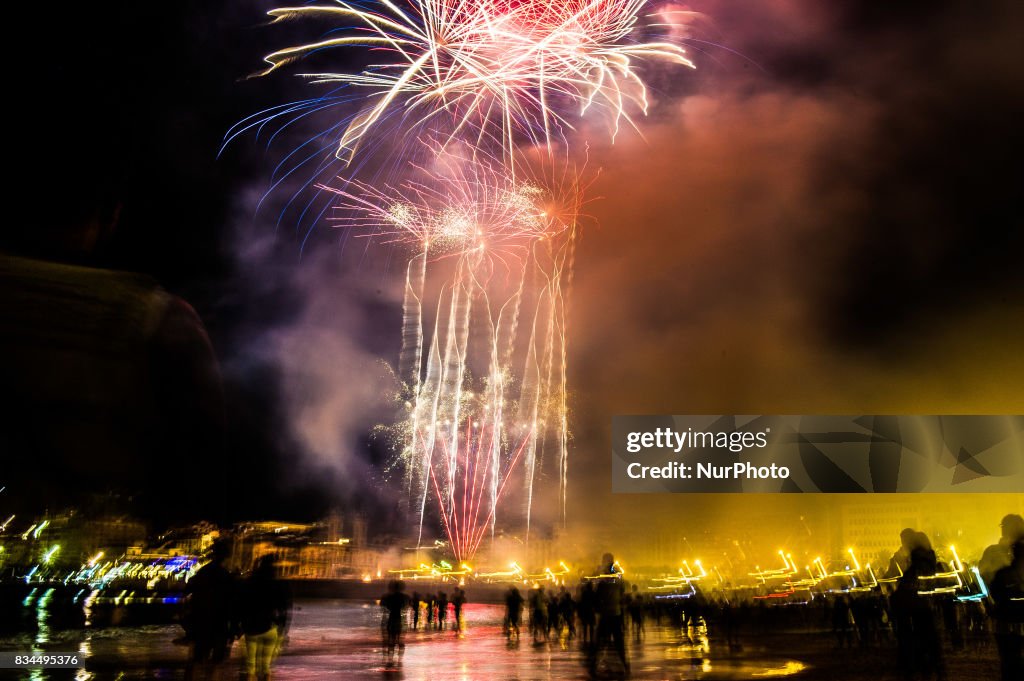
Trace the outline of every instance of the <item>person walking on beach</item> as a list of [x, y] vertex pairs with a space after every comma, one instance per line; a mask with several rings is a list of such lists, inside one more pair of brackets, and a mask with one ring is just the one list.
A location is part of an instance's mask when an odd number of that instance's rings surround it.
[[270, 681], [272, 662], [279, 651], [287, 630], [291, 608], [291, 599], [285, 584], [275, 577], [275, 560], [273, 555], [265, 555], [259, 559], [250, 577], [241, 585], [239, 602], [237, 607], [241, 632], [245, 640], [247, 681]]

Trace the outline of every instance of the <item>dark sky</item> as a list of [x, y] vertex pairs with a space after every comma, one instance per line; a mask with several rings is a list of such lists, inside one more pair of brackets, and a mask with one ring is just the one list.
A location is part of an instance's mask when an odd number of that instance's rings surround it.
[[[651, 72], [652, 113], [637, 121], [644, 138], [626, 133], [611, 145], [601, 124], [587, 120], [579, 135], [591, 142], [590, 166], [602, 168], [577, 262], [570, 346], [574, 454], [570, 494], [607, 508], [607, 467], [607, 431], [613, 413], [1019, 413], [1024, 410], [1024, 276], [1021, 221], [1022, 11], [1020, 2], [726, 1], [697, 2], [691, 54], [699, 69]], [[269, 2], [192, 2], [76, 4], [20, 23], [24, 45], [7, 64], [9, 100], [15, 216], [5, 241], [14, 250], [149, 274], [194, 306], [210, 335], [225, 381], [228, 481], [219, 512], [226, 519], [255, 516], [314, 517], [333, 503], [379, 510], [386, 506], [373, 492], [381, 450], [367, 438], [390, 386], [378, 358], [393, 364], [400, 319], [394, 293], [397, 268], [380, 258], [364, 262], [325, 224], [298, 257], [305, 230], [254, 207], [288, 138], [269, 148], [244, 136], [217, 159], [221, 138], [234, 121], [307, 92], [292, 76], [244, 80], [300, 26], [266, 27], [263, 14]], [[60, 250], [41, 226], [75, 220], [94, 196], [115, 198], [121, 207], [118, 230], [87, 257]]]

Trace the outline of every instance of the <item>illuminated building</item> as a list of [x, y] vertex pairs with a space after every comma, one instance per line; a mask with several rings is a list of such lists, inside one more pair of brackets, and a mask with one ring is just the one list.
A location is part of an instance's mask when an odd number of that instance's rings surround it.
[[357, 514], [349, 524], [349, 537], [342, 536], [345, 525], [341, 516], [333, 514], [321, 522], [309, 524], [263, 521], [244, 522], [236, 525], [233, 532], [233, 550], [230, 564], [234, 569], [247, 570], [261, 556], [271, 554], [276, 556], [279, 577], [290, 579], [314, 579], [325, 580], [358, 577], [368, 574], [376, 575], [393, 566], [384, 562], [384, 552], [368, 545], [366, 520]]

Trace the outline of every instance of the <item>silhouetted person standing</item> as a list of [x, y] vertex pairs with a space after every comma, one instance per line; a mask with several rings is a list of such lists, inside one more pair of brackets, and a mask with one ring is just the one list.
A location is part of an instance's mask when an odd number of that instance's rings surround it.
[[196, 572], [186, 585], [186, 610], [184, 620], [186, 632], [192, 644], [191, 656], [186, 672], [186, 678], [196, 678], [197, 670], [212, 678], [217, 678], [220, 664], [226, 659], [234, 638], [234, 625], [235, 615], [233, 608], [236, 595], [236, 581], [223, 564], [231, 551], [225, 541], [217, 541], [211, 547], [211, 560]]
[[275, 577], [275, 564], [273, 555], [266, 555], [260, 558], [250, 578], [241, 585], [237, 609], [241, 631], [245, 638], [247, 681], [269, 681], [272, 663], [279, 650], [287, 630], [291, 606], [291, 599], [286, 585]]
[[633, 584], [629, 600], [628, 609], [635, 639], [637, 643], [641, 642], [644, 633], [645, 605], [643, 596], [639, 591], [638, 585]]
[[727, 600], [722, 602], [721, 618], [722, 626], [725, 636], [727, 648], [731, 651], [736, 651], [740, 649], [740, 642], [739, 633], [741, 621], [738, 604]]
[[916, 531], [911, 528], [905, 528], [900, 533], [901, 546], [891, 557], [887, 571], [887, 576], [891, 578], [898, 578], [908, 569], [910, 562], [910, 553], [915, 539]]
[[388, 586], [388, 591], [380, 600], [380, 604], [385, 611], [384, 615], [385, 649], [385, 664], [394, 664], [396, 648], [400, 656], [404, 648], [401, 638], [402, 634], [402, 617], [409, 600], [404, 591], [404, 584], [398, 580], [392, 580]]
[[463, 627], [463, 607], [466, 601], [465, 591], [460, 588], [456, 588], [452, 598], [452, 602], [454, 610], [454, 625], [456, 631], [461, 631]]
[[518, 589], [512, 585], [506, 593], [506, 632], [510, 642], [514, 639], [518, 642], [520, 635], [520, 626], [523, 598]]
[[531, 633], [534, 644], [539, 644], [541, 635], [547, 641], [547, 601], [543, 589], [535, 588], [530, 592], [529, 601], [531, 610], [530, 613], [530, 623]]
[[589, 649], [588, 668], [591, 675], [596, 677], [599, 652], [604, 647], [613, 647], [621, 663], [625, 674], [629, 674], [630, 667], [625, 653], [623, 604], [624, 588], [621, 571], [616, 566], [612, 554], [607, 553], [603, 556], [598, 575], [593, 578], [596, 582], [596, 596], [595, 601], [597, 620], [596, 639]]
[[412, 627], [414, 630], [418, 629], [420, 616], [421, 598], [418, 592], [414, 591], [411, 598], [412, 620]]
[[1016, 514], [1008, 514], [1001, 520], [1001, 536], [998, 542], [986, 548], [978, 564], [979, 572], [988, 587], [999, 570], [1010, 565], [1013, 557], [1012, 548], [1015, 543], [1024, 539], [1024, 518]]
[[438, 611], [437, 612], [437, 630], [444, 630], [446, 626], [447, 614], [449, 602], [447, 594], [442, 591], [438, 593], [437, 602]]
[[920, 577], [935, 574], [935, 556], [929, 544], [923, 545], [915, 542], [908, 568], [899, 580], [891, 601], [896, 621], [899, 662], [905, 679], [924, 678], [943, 678], [944, 672], [940, 639], [935, 611], [929, 601], [919, 593], [922, 588]]
[[840, 594], [833, 603], [832, 618], [833, 631], [837, 640], [837, 647], [841, 648], [853, 646], [853, 633], [854, 622], [851, 605], [847, 597]]
[[596, 621], [596, 592], [592, 580], [585, 580], [580, 590], [578, 605], [577, 609], [581, 630], [581, 639], [583, 645], [592, 645], [594, 641], [594, 633]]
[[575, 604], [569, 591], [563, 586], [560, 589], [560, 595], [558, 601], [558, 607], [559, 615], [562, 621], [568, 629], [568, 639], [574, 638], [576, 634], [575, 619]]
[[547, 635], [550, 639], [553, 634], [556, 638], [560, 637], [562, 625], [561, 621], [560, 612], [558, 605], [558, 597], [552, 589], [547, 595]]
[[999, 570], [992, 579], [990, 594], [994, 604], [992, 614], [995, 621], [995, 634], [1000, 660], [1002, 681], [1018, 681], [1024, 677], [1024, 663], [1022, 659], [1024, 648], [1024, 539], [1012, 545], [1012, 561], [1008, 566]]

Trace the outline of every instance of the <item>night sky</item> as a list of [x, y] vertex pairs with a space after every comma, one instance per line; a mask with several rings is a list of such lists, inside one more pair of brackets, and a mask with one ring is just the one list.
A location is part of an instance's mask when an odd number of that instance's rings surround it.
[[[1024, 413], [1024, 238], [1021, 225], [1024, 6], [1017, 2], [846, 2], [708, 0], [687, 6], [704, 14], [692, 26], [694, 71], [658, 67], [647, 73], [653, 104], [649, 115], [611, 144], [601, 121], [586, 119], [573, 140], [590, 142], [589, 168], [600, 168], [577, 260], [570, 312], [571, 510], [578, 518], [625, 511], [608, 492], [610, 416], [621, 413]], [[99, 456], [94, 463], [114, 488], [140, 495], [159, 522], [262, 517], [313, 519], [333, 505], [372, 511], [382, 528], [392, 519], [388, 496], [378, 492], [385, 447], [369, 433], [385, 418], [391, 386], [384, 363], [395, 363], [399, 340], [398, 267], [385, 256], [364, 256], [326, 223], [299, 249], [308, 229], [254, 207], [288, 138], [271, 145], [243, 136], [217, 157], [222, 138], [233, 123], [254, 112], [309, 93], [289, 74], [250, 80], [264, 54], [303, 34], [301, 26], [268, 27], [263, 14], [270, 2], [196, 2], [79, 4], [21, 25], [28, 41], [8, 64], [13, 155], [8, 164], [18, 177], [3, 245], [11, 252], [148, 274], [193, 306], [209, 333], [223, 379], [226, 429], [219, 467], [197, 454], [174, 462], [180, 472], [212, 466], [216, 473], [200, 484], [186, 474], [134, 480]], [[86, 220], [80, 209], [97, 196], [120, 209], [117, 229], [87, 254], [60, 245], [52, 226]], [[684, 500], [659, 497], [628, 505], [639, 513], [677, 508]], [[68, 482], [47, 486], [48, 504], [74, 498], [82, 492]], [[15, 484], [39, 470], [21, 463], [4, 471]], [[18, 496], [3, 503], [31, 506]]]

